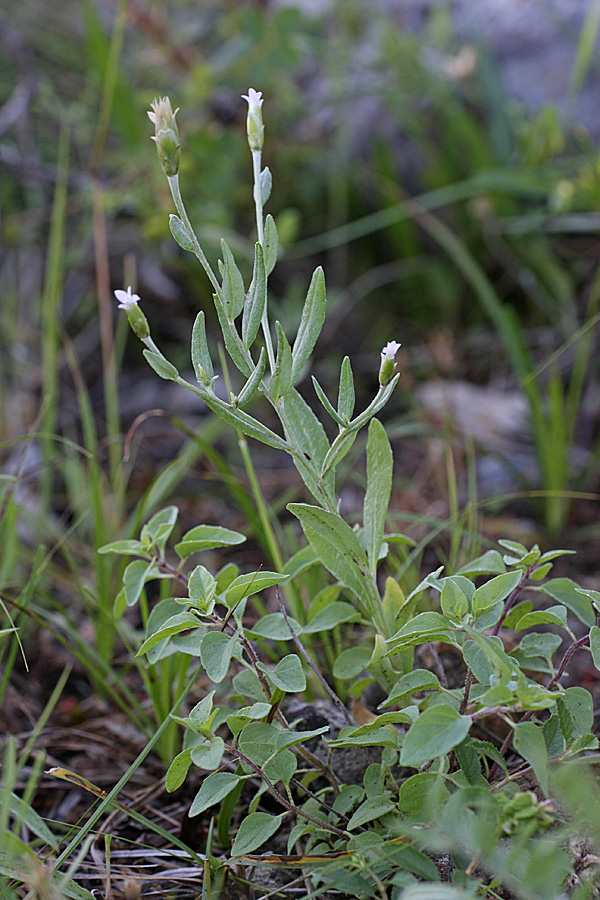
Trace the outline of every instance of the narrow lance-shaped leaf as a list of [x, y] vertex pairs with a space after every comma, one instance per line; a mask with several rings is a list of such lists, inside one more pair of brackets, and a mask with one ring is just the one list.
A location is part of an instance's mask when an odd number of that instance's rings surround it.
[[288, 452], [290, 451], [290, 447], [282, 438], [255, 419], [239, 409], [233, 409], [226, 403], [214, 395], [207, 395], [201, 394], [208, 407], [227, 423], [238, 429], [248, 436], [256, 439], [274, 448]]
[[144, 348], [143, 354], [148, 363], [159, 376], [164, 379], [176, 381], [180, 375], [177, 370], [162, 354]]
[[194, 242], [185, 225], [177, 215], [171, 214], [169, 217], [169, 225], [172, 236], [182, 249], [193, 252], [195, 252]]
[[355, 393], [353, 375], [350, 360], [347, 355], [343, 360], [340, 372], [340, 378], [338, 396], [338, 407], [337, 411], [342, 420], [346, 420], [345, 425], [350, 420], [353, 414], [355, 405]]
[[322, 404], [324, 408], [337, 424], [342, 428], [346, 427], [348, 423], [344, 419], [335, 409], [329, 400], [315, 377], [312, 376], [313, 385], [318, 398]]
[[325, 317], [326, 301], [325, 279], [322, 268], [318, 266], [313, 275], [306, 298], [297, 335], [295, 340], [292, 354], [293, 358], [292, 367], [292, 383], [296, 382], [303, 368], [310, 356], [323, 326]]
[[261, 198], [263, 206], [266, 205], [271, 193], [272, 185], [272, 175], [268, 167], [265, 167], [260, 174], [260, 178]]
[[256, 338], [261, 322], [266, 302], [267, 290], [265, 264], [263, 250], [260, 243], [255, 243], [255, 250], [253, 275], [244, 306], [242, 321], [242, 338], [244, 346], [249, 349]]
[[243, 310], [246, 296], [242, 276], [235, 262], [232, 252], [226, 242], [222, 239], [221, 244], [223, 256], [223, 281], [221, 293], [221, 297], [224, 309], [229, 319], [234, 320]]
[[323, 427], [313, 411], [303, 399], [297, 390], [291, 389], [283, 400], [285, 413], [284, 426], [286, 437], [291, 445], [298, 451], [293, 457], [294, 463], [305, 485], [319, 503], [334, 507], [334, 472], [326, 479], [319, 479], [319, 470], [329, 448], [329, 443]]
[[369, 427], [367, 447], [367, 487], [364, 502], [364, 510], [363, 515], [366, 545], [371, 574], [375, 575], [384, 532], [385, 522], [391, 495], [393, 467], [393, 453], [383, 425], [377, 419], [373, 419]]
[[387, 386], [381, 387], [369, 407], [356, 417], [346, 428], [342, 429], [334, 441], [323, 463], [321, 474], [322, 479], [337, 465], [350, 449], [359, 430], [373, 418], [385, 405], [391, 396], [400, 376], [398, 373]]
[[213, 297], [221, 328], [226, 349], [229, 355], [236, 366], [243, 374], [249, 377], [251, 375], [254, 368], [249, 352], [245, 348], [232, 320], [227, 314], [223, 302], [216, 293]]
[[214, 372], [207, 341], [204, 311], [200, 311], [195, 320], [192, 332], [191, 347], [191, 354], [192, 362], [197, 380], [202, 385], [209, 386], [214, 376]]
[[270, 214], [265, 218], [264, 235], [264, 258], [266, 274], [270, 275], [274, 268], [277, 260], [278, 248], [278, 235], [276, 225], [273, 218]]
[[254, 371], [240, 392], [237, 398], [237, 406], [242, 407], [250, 401], [259, 389], [266, 367], [266, 357], [265, 348], [263, 347], [260, 352], [259, 359]]
[[323, 565], [343, 584], [354, 592], [365, 609], [371, 612], [379, 599], [372, 577], [369, 572], [367, 556], [357, 537], [350, 527], [339, 515], [312, 506], [301, 504], [289, 504], [288, 509], [299, 518], [308, 539]]
[[278, 338], [278, 346], [275, 370], [271, 385], [271, 390], [275, 400], [285, 396], [289, 391], [292, 385], [292, 373], [293, 369], [292, 352], [288, 341], [279, 322], [277, 322], [276, 327]]

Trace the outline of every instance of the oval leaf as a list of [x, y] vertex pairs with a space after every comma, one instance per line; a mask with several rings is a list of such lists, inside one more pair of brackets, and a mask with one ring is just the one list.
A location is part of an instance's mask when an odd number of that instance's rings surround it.
[[406, 736], [399, 764], [417, 767], [430, 760], [447, 753], [460, 743], [468, 735], [471, 725], [471, 718], [467, 716], [462, 716], [453, 708], [447, 705], [438, 705], [424, 711], [411, 727]]

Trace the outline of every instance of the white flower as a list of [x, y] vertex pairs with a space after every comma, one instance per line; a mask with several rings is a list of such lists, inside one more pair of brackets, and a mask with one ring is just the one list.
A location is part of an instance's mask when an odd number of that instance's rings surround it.
[[116, 298], [119, 302], [118, 308], [128, 312], [132, 310], [136, 307], [140, 299], [140, 297], [136, 294], [132, 294], [131, 286], [128, 286], [127, 291], [121, 290], [115, 290], [114, 293]]
[[382, 356], [389, 360], [394, 360], [397, 353], [402, 344], [395, 341], [390, 341], [382, 350]]
[[242, 98], [248, 102], [249, 106], [249, 114], [261, 117], [261, 108], [263, 103], [262, 92], [256, 92], [253, 88], [249, 88], [249, 92], [248, 95], [242, 95]]
[[247, 134], [249, 146], [252, 151], [261, 151], [264, 143], [264, 126], [261, 107], [263, 103], [262, 92], [258, 92], [250, 87], [248, 95], [241, 95], [248, 103], [247, 126]]

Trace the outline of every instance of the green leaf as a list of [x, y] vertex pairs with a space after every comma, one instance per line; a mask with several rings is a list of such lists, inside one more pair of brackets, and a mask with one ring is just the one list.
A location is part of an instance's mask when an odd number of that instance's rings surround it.
[[187, 559], [191, 554], [208, 549], [213, 549], [237, 545], [245, 541], [246, 537], [242, 534], [219, 526], [199, 525], [187, 532], [179, 543], [175, 545], [175, 551], [181, 559]]
[[413, 618], [402, 628], [387, 641], [390, 643], [394, 643], [410, 644], [415, 638], [417, 642], [422, 642], [421, 639], [428, 640], [433, 639], [432, 635], [440, 635], [440, 639], [444, 639], [451, 627], [451, 623], [442, 615], [433, 611], [419, 614]]
[[600, 671], [600, 628], [594, 624], [590, 630], [590, 649], [593, 662], [596, 669]]
[[461, 742], [468, 735], [471, 725], [471, 718], [467, 716], [461, 716], [453, 707], [446, 705], [437, 705], [424, 711], [411, 727], [406, 735], [400, 758], [400, 765], [418, 767], [427, 761], [446, 754]]
[[235, 858], [253, 852], [268, 840], [279, 828], [283, 819], [282, 815], [275, 816], [261, 812], [253, 812], [243, 819], [232, 846], [231, 856]]
[[276, 265], [278, 252], [278, 239], [277, 228], [273, 218], [270, 214], [265, 218], [264, 233], [264, 256], [266, 275], [270, 275]]
[[526, 614], [515, 624], [514, 629], [516, 633], [527, 628], [533, 627], [540, 624], [554, 624], [562, 627], [566, 627], [567, 621], [567, 614], [565, 606], [556, 606], [546, 610], [538, 610]]
[[165, 785], [167, 792], [172, 792], [178, 789], [184, 782], [191, 764], [191, 749], [188, 748], [179, 753], [173, 760], [167, 772], [166, 776]]
[[469, 607], [467, 597], [457, 583], [451, 578], [445, 578], [441, 594], [440, 602], [442, 611], [444, 615], [457, 619], [461, 619], [467, 612]]
[[169, 225], [172, 236], [182, 249], [193, 252], [195, 252], [194, 242], [189, 233], [187, 228], [178, 216], [174, 214], [170, 214], [169, 219]]
[[210, 631], [202, 638], [200, 646], [200, 654], [202, 663], [210, 680], [216, 684], [222, 681], [226, 677], [237, 641], [236, 635], [230, 636], [218, 631]]
[[288, 341], [279, 322], [276, 322], [276, 328], [278, 339], [278, 344], [275, 371], [271, 383], [270, 388], [274, 401], [286, 396], [292, 386], [292, 352]]
[[226, 349], [233, 362], [240, 372], [249, 378], [254, 370], [254, 366], [249, 352], [244, 346], [233, 321], [226, 312], [222, 301], [218, 294], [214, 294], [213, 298], [223, 336]]
[[263, 766], [263, 771], [270, 780], [275, 783], [280, 781], [287, 785], [295, 773], [297, 768], [298, 762], [296, 757], [292, 751], [285, 749], [278, 753], [275, 757]]
[[[249, 629], [252, 634], [267, 638], [271, 640], [288, 640], [292, 639], [292, 634], [285, 618], [282, 613], [273, 613], [265, 616], [260, 619]], [[289, 620], [296, 634], [300, 634], [303, 626], [290, 616]]]
[[387, 386], [380, 388], [376, 396], [367, 409], [357, 416], [346, 428], [342, 429], [334, 441], [323, 463], [321, 474], [322, 479], [328, 475], [338, 464], [349, 451], [360, 429], [368, 423], [385, 405], [391, 396], [401, 375], [397, 374]]
[[147, 548], [157, 546], [160, 550], [164, 549], [166, 542], [172, 531], [178, 516], [178, 510], [177, 506], [171, 505], [160, 510], [152, 516], [148, 522], [143, 527], [141, 531], [140, 538], [142, 545]]
[[315, 376], [311, 376], [313, 386], [318, 398], [326, 411], [335, 422], [342, 428], [346, 427], [347, 423], [337, 412], [327, 397], [324, 391], [321, 387]]
[[369, 572], [367, 556], [357, 537], [348, 524], [338, 515], [316, 507], [303, 504], [289, 504], [287, 508], [299, 519], [310, 543], [322, 563], [334, 577], [351, 590], [367, 610], [372, 609], [379, 599], [374, 582]]
[[326, 301], [325, 279], [322, 268], [318, 267], [314, 272], [305, 301], [300, 323], [292, 351], [292, 366], [291, 379], [294, 384], [299, 377], [303, 368], [310, 356], [322, 329], [325, 317]]
[[236, 264], [232, 253], [226, 241], [222, 240], [221, 245], [223, 257], [223, 280], [221, 292], [221, 300], [228, 319], [234, 321], [243, 310], [246, 296], [242, 276]]
[[565, 606], [582, 622], [589, 628], [594, 625], [595, 617], [592, 605], [588, 599], [581, 594], [577, 584], [568, 578], [558, 578], [550, 581], [541, 586], [541, 590], [559, 603]]
[[136, 540], [121, 540], [105, 544], [96, 551], [100, 554], [107, 554], [112, 553], [116, 554], [133, 555], [145, 556], [147, 551], [140, 541]]
[[242, 326], [242, 338], [244, 346], [249, 350], [255, 340], [259, 330], [267, 299], [267, 288], [264, 256], [261, 244], [257, 242], [255, 248], [253, 274], [243, 311]]
[[379, 704], [378, 709], [383, 708], [411, 696], [416, 693], [426, 690], [439, 689], [440, 685], [438, 678], [434, 673], [424, 669], [416, 669], [401, 677], [395, 685], [386, 700]]
[[165, 357], [158, 353], [144, 348], [143, 354], [149, 364], [158, 375], [163, 379], [177, 381], [179, 374], [177, 370]]
[[367, 448], [367, 486], [364, 500], [363, 517], [365, 540], [371, 574], [375, 576], [380, 553], [391, 494], [393, 470], [393, 454], [384, 426], [374, 417], [369, 426]]
[[355, 677], [362, 673], [368, 664], [372, 655], [372, 648], [361, 646], [342, 651], [336, 658], [334, 664], [333, 673], [336, 678], [347, 680]]
[[138, 601], [146, 582], [158, 575], [158, 571], [152, 562], [148, 562], [144, 560], [135, 560], [126, 567], [123, 580], [123, 586], [124, 594], [127, 606], [134, 606]]
[[[207, 406], [223, 420], [235, 428], [239, 429], [246, 435], [279, 450], [289, 453], [290, 447], [279, 435], [269, 429], [257, 420], [238, 409], [234, 409], [215, 395], [203, 395], [202, 397]], [[250, 370], [246, 374], [250, 374]]]
[[[376, 722], [368, 726], [363, 726], [359, 729], [347, 728], [342, 729], [337, 739], [328, 741], [328, 747], [335, 748], [370, 746], [398, 748], [398, 734], [395, 729], [384, 726], [378, 726]], [[398, 713], [405, 721], [409, 720], [408, 714], [404, 713]]]
[[314, 468], [320, 467], [329, 449], [329, 443], [324, 428], [310, 407], [296, 390], [291, 390], [285, 397], [284, 405], [286, 417], [289, 421], [290, 433], [286, 435], [291, 443], [309, 458]]
[[298, 656], [294, 654], [289, 654], [281, 659], [273, 671], [269, 670], [264, 664], [259, 663], [258, 666], [268, 677], [271, 682], [278, 688], [287, 693], [299, 693], [306, 689], [306, 678], [303, 671], [301, 662]]
[[216, 581], [210, 572], [204, 566], [198, 565], [192, 572], [188, 581], [188, 592], [189, 598], [194, 604], [198, 605], [204, 614], [209, 614], [212, 610], [216, 593]]
[[295, 731], [279, 730], [275, 736], [275, 746], [277, 750], [281, 750], [322, 735], [329, 731], [329, 725], [316, 729], [305, 731]]
[[260, 174], [260, 182], [261, 198], [263, 206], [266, 205], [271, 193], [272, 187], [272, 175], [268, 167], [264, 167]]
[[261, 347], [258, 361], [253, 373], [244, 386], [237, 397], [236, 404], [239, 408], [250, 402], [260, 387], [265, 372], [266, 364], [266, 355], [265, 348]]
[[388, 797], [384, 795], [380, 795], [371, 797], [364, 801], [353, 814], [346, 827], [349, 831], [375, 819], [379, 818], [395, 808], [395, 803]]
[[472, 602], [472, 606], [474, 615], [478, 616], [484, 612], [507, 598], [520, 582], [522, 574], [519, 570], [498, 575], [497, 577], [491, 579], [475, 590]]
[[525, 658], [538, 656], [551, 662], [555, 653], [562, 643], [562, 639], [559, 635], [548, 632], [544, 633], [533, 632], [524, 636], [520, 643], [519, 647]]
[[562, 699], [572, 718], [574, 726], [572, 737], [587, 733], [593, 730], [594, 720], [594, 713], [593, 698], [589, 691], [582, 687], [578, 686], [574, 686], [566, 689]]
[[324, 428], [308, 405], [295, 389], [291, 389], [284, 399], [285, 420], [284, 424], [285, 434], [289, 443], [300, 452], [292, 459], [306, 486], [317, 499], [322, 500], [324, 490], [333, 496], [334, 474], [323, 480], [319, 480], [319, 471], [329, 449], [329, 444]]
[[302, 627], [300, 633], [305, 634], [311, 634], [330, 630], [342, 623], [358, 618], [356, 610], [351, 604], [341, 601], [336, 601], [323, 608]]
[[469, 738], [467, 738], [454, 748], [457, 760], [469, 784], [476, 785], [482, 781], [482, 775], [480, 759], [477, 751]]
[[226, 797], [229, 793], [235, 789], [241, 780], [240, 776], [232, 773], [222, 772], [216, 772], [205, 778], [191, 805], [188, 815], [193, 817], [198, 815], [210, 807], [218, 803]]
[[217, 769], [221, 763], [225, 748], [224, 742], [222, 738], [213, 734], [207, 743], [202, 744], [198, 744], [191, 749], [191, 759], [194, 764], [200, 768], [211, 770]]
[[501, 554], [494, 550], [490, 550], [461, 567], [455, 574], [459, 575], [471, 576], [483, 574], [503, 574], [506, 570]]
[[169, 637], [187, 630], [198, 627], [199, 623], [197, 618], [189, 612], [181, 612], [169, 618], [161, 628], [156, 631], [145, 640], [137, 652], [136, 657], [145, 654], [157, 644]]
[[532, 767], [535, 775], [544, 793], [548, 795], [547, 750], [542, 728], [530, 722], [515, 724], [513, 743], [515, 749]]
[[355, 402], [355, 394], [353, 374], [349, 357], [345, 356], [341, 365], [338, 395], [338, 405], [337, 414], [344, 420], [350, 421], [354, 412]]
[[[400, 787], [398, 804], [401, 812], [405, 815], [419, 819], [428, 813], [432, 798], [439, 790], [448, 799], [449, 793], [445, 787], [443, 781], [437, 773], [429, 772], [422, 772], [414, 775], [405, 780]], [[436, 879], [437, 871], [432, 880]]]
[[191, 357], [193, 366], [198, 383], [209, 387], [214, 376], [214, 372], [206, 335], [205, 315], [204, 311], [200, 311], [195, 320], [192, 331], [191, 346]]
[[259, 592], [277, 584], [283, 583], [287, 581], [289, 577], [282, 573], [267, 571], [257, 571], [259, 572], [250, 573], [239, 576], [232, 582], [225, 593], [225, 603], [231, 608], [235, 606], [244, 598]]

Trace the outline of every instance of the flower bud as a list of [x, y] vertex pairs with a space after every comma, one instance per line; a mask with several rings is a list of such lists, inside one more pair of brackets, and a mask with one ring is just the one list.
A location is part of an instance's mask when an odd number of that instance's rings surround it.
[[178, 173], [180, 160], [180, 142], [178, 129], [175, 117], [178, 111], [173, 112], [169, 97], [164, 97], [159, 99], [155, 99], [151, 105], [152, 110], [148, 112], [148, 116], [155, 126], [155, 134], [152, 138], [156, 144], [158, 154], [163, 170], [167, 176], [173, 176]]
[[119, 301], [118, 308], [125, 310], [131, 327], [135, 334], [140, 340], [144, 340], [150, 336], [150, 331], [148, 321], [138, 305], [140, 298], [138, 295], [132, 293], [130, 285], [127, 290], [114, 290], [115, 297]]
[[258, 92], [250, 87], [248, 95], [241, 95], [248, 103], [247, 126], [247, 134], [249, 146], [252, 151], [258, 151], [262, 150], [264, 142], [264, 126], [261, 107], [263, 103], [262, 92]]
[[379, 373], [379, 382], [381, 386], [385, 386], [390, 383], [394, 376], [395, 366], [395, 357], [402, 344], [395, 341], [390, 341], [383, 349], [381, 353], [381, 361]]

